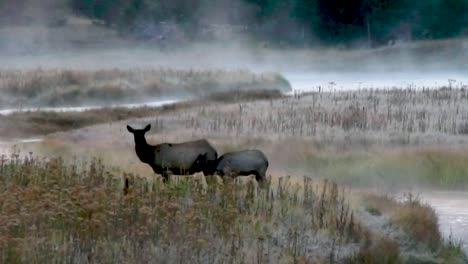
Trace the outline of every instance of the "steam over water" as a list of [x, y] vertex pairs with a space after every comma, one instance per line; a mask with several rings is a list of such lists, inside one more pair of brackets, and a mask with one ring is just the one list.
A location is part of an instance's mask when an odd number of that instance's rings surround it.
[[404, 72], [379, 72], [375, 73], [363, 72], [296, 72], [291, 72], [283, 74], [289, 81], [294, 92], [306, 92], [322, 90], [322, 91], [370, 89], [387, 89], [396, 88], [405, 89], [409, 88], [414, 89], [447, 87], [458, 88], [468, 88], [468, 76], [456, 73], [438, 73], [428, 72], [424, 73]]

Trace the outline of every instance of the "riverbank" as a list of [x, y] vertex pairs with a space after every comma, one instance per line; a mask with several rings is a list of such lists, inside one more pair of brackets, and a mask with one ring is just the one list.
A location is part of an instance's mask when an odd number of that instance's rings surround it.
[[280, 98], [283, 96], [281, 92], [276, 90], [255, 90], [251, 91], [214, 92], [202, 98], [188, 101], [180, 100], [162, 100], [153, 102], [137, 104], [125, 104], [113, 106], [79, 107], [53, 107], [34, 109], [11, 109], [3, 110], [3, 114], [0, 114], [0, 139], [6, 140], [11, 139], [20, 139], [42, 136], [52, 133], [77, 129], [96, 124], [105, 123], [134, 118], [139, 118], [157, 115], [168, 111], [172, 111], [210, 104], [214, 102], [220, 103], [247, 102], [254, 100], [268, 100]]
[[254, 73], [247, 70], [227, 70], [215, 69], [209, 70], [177, 69], [158, 67], [148, 68], [112, 68], [92, 70], [83, 70], [79, 68], [21, 69], [0, 69], [0, 105], [5, 114], [11, 112], [8, 108], [25, 109], [31, 109], [57, 107], [75, 107], [75, 110], [80, 111], [87, 105], [108, 106], [118, 104], [146, 104], [167, 99], [204, 98], [216, 93], [266, 91], [264, 90], [285, 92], [290, 91], [291, 87], [286, 79], [277, 73]]

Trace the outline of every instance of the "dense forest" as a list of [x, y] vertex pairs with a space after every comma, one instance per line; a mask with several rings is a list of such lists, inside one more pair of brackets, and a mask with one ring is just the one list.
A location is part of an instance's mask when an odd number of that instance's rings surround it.
[[[244, 34], [267, 43], [279, 43], [290, 45], [332, 44], [355, 45], [386, 45], [395, 41], [408, 41], [418, 39], [428, 39], [449, 38], [467, 34], [468, 22], [468, 0], [427, 0], [421, 1], [405, 0], [232, 0], [68, 0], [67, 11], [94, 19], [116, 29], [124, 35], [145, 39], [160, 38], [169, 38], [182, 35], [184, 39], [194, 40], [208, 37], [206, 31], [214, 26], [227, 27], [231, 32]], [[0, 0], [0, 9], [4, 18], [15, 13], [15, 9], [23, 9], [35, 2], [31, 0]], [[57, 2], [62, 10], [66, 1], [46, 0], [39, 4], [53, 11], [52, 5]]]

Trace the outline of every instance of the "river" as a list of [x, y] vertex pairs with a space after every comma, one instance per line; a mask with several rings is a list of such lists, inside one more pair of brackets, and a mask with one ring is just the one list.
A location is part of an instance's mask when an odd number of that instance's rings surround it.
[[85, 111], [106, 108], [114, 108], [118, 107], [129, 108], [134, 108], [146, 106], [149, 107], [158, 107], [178, 102], [181, 100], [171, 99], [164, 100], [158, 100], [141, 103], [123, 104], [117, 104], [102, 106], [90, 106], [68, 107], [47, 107], [25, 108], [20, 108], [0, 109], [0, 115], [8, 115], [17, 112], [39, 111], [52, 112], [81, 112]]
[[447, 239], [450, 235], [455, 241], [461, 241], [464, 251], [468, 253], [468, 192], [444, 191], [435, 191], [433, 192], [426, 192], [421, 194], [422, 201], [427, 203], [435, 209], [439, 217], [439, 225], [442, 233]]

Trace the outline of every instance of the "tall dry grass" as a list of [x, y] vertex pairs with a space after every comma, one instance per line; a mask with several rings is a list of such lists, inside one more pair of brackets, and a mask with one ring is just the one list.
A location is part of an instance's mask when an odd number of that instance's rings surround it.
[[[333, 182], [316, 182], [306, 177], [299, 182], [288, 177], [281, 177], [274, 183], [269, 180], [261, 190], [227, 181], [222, 185], [209, 181], [207, 189], [203, 190], [189, 180], [167, 185], [131, 174], [116, 175], [97, 158], [87, 163], [66, 163], [63, 159], [38, 160], [30, 155], [22, 159], [15, 155], [10, 158], [0, 157], [0, 263], [39, 263], [62, 262], [85, 263], [111, 263], [120, 262], [135, 263], [150, 262], [171, 263], [176, 262], [209, 263], [404, 263], [405, 258], [412, 255], [405, 242], [388, 235], [384, 230], [370, 230], [364, 225], [349, 204], [347, 194]], [[424, 246], [430, 249], [427, 254], [446, 263], [458, 263], [464, 256], [458, 245], [443, 242], [436, 228], [437, 220], [430, 208], [420, 204], [414, 199], [399, 203], [386, 197], [377, 199], [368, 199], [374, 207], [386, 214], [392, 214], [391, 223], [402, 229], [405, 237], [409, 237], [415, 247]], [[424, 227], [431, 226], [431, 233], [420, 226], [421, 222]], [[428, 221], [415, 221], [422, 217]]]
[[214, 106], [199, 107], [183, 114], [164, 118], [169, 122], [173, 119], [185, 123], [187, 127], [204, 134], [226, 134], [238, 136], [251, 135], [260, 135], [265, 138], [277, 138], [296, 137], [314, 139], [317, 143], [325, 146], [338, 144], [349, 147], [367, 145], [388, 145], [455, 144], [462, 142], [467, 142], [468, 91], [464, 89], [452, 89], [446, 88], [437, 90], [390, 89], [328, 92], [320, 92], [254, 104], [248, 103], [241, 103], [221, 108]]
[[150, 181], [131, 174], [121, 175], [130, 182], [126, 190], [121, 178], [95, 159], [88, 163], [66, 165], [63, 159], [38, 160], [31, 156], [21, 159], [17, 155], [10, 158], [2, 157], [0, 163], [0, 263], [42, 263], [46, 262], [101, 263], [127, 262], [132, 263], [156, 262], [161, 263], [261, 263], [284, 262], [342, 260], [357, 250], [359, 243], [367, 233], [353, 215], [344, 192], [333, 182], [318, 184], [305, 178], [300, 190], [286, 178], [282, 178], [275, 188], [269, 183], [254, 195], [254, 189], [228, 182], [221, 186], [211, 182], [203, 193], [188, 181], [177, 184], [163, 185], [157, 181]]

